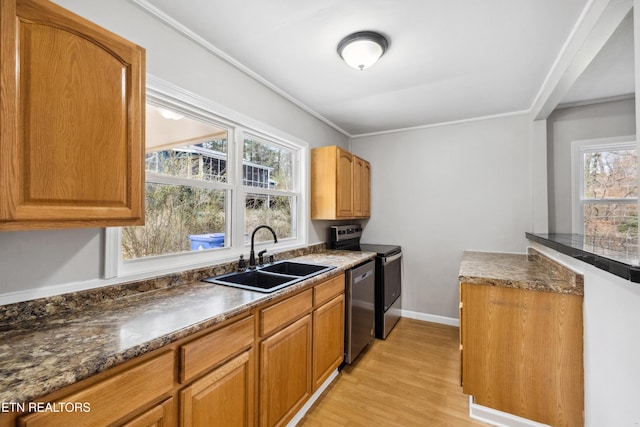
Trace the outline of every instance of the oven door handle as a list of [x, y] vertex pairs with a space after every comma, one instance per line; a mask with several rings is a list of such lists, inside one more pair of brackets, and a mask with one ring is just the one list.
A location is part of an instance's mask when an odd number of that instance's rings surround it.
[[388, 257], [383, 258], [383, 265], [386, 265], [399, 259], [402, 257], [402, 253], [401, 253]]

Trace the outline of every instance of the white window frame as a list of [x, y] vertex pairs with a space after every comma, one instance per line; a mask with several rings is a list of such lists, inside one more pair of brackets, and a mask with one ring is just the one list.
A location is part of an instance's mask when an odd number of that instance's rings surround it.
[[571, 161], [572, 183], [571, 187], [572, 203], [572, 233], [579, 234], [584, 234], [584, 208], [585, 204], [604, 203], [611, 204], [615, 203], [622, 204], [638, 204], [638, 199], [619, 199], [615, 198], [601, 199], [588, 199], [584, 197], [584, 153], [588, 152], [599, 151], [637, 150], [638, 148], [635, 135], [626, 136], [585, 140], [580, 140], [572, 141], [571, 146]]
[[[299, 206], [302, 205], [302, 189], [304, 186], [301, 174], [300, 176], [302, 152], [299, 148], [292, 144], [282, 140], [277, 140], [264, 134], [255, 131], [245, 130], [240, 131], [240, 139], [242, 143], [238, 145], [240, 151], [239, 155], [242, 159], [245, 136], [252, 137], [260, 141], [291, 150], [293, 157], [293, 187], [292, 191], [280, 190], [267, 188], [247, 186], [243, 185], [243, 172], [242, 167], [238, 172], [237, 179], [239, 190], [238, 202], [242, 205], [237, 208], [244, 210], [245, 202], [247, 194], [261, 194], [275, 196], [294, 196], [296, 201], [293, 207], [292, 217], [294, 226], [292, 233], [294, 237], [288, 238], [278, 239], [279, 242], [285, 242], [294, 241], [298, 239], [299, 227], [301, 218]], [[238, 226], [244, 231], [244, 216], [242, 215], [243, 222]]]
[[[105, 254], [104, 279], [114, 283], [125, 280], [140, 279], [237, 260], [242, 253], [248, 259], [249, 249], [244, 237], [244, 206], [246, 193], [255, 193], [294, 196], [297, 202], [292, 213], [295, 223], [295, 237], [279, 239], [277, 246], [270, 242], [256, 243], [256, 248], [263, 247], [276, 252], [308, 246], [308, 210], [306, 201], [309, 189], [304, 177], [308, 175], [310, 157], [308, 144], [304, 141], [210, 101], [147, 74], [147, 103], [160, 107], [164, 107], [224, 129], [228, 130], [227, 167], [227, 183], [215, 183], [212, 187], [227, 191], [225, 201], [228, 214], [225, 221], [225, 233], [232, 239], [225, 239], [225, 247], [202, 251], [194, 251], [156, 256], [126, 261], [121, 259], [121, 227], [105, 228]], [[241, 167], [245, 133], [262, 140], [291, 149], [294, 154], [294, 190], [288, 191], [259, 188], [243, 187]], [[161, 182], [198, 186], [198, 181], [164, 176], [158, 177]]]

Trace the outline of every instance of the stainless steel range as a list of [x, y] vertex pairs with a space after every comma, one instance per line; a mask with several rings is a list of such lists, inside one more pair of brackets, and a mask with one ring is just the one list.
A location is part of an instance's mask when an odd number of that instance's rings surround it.
[[376, 253], [375, 264], [375, 338], [385, 339], [400, 318], [401, 306], [401, 298], [402, 254], [401, 247], [397, 245], [375, 244], [360, 243], [362, 229], [360, 225], [353, 224], [330, 227], [329, 247], [333, 249], [352, 250], [359, 250]]

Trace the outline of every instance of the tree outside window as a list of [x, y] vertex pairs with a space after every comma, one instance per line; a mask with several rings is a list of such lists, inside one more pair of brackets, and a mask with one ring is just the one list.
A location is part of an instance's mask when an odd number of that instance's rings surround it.
[[[243, 156], [244, 170], [243, 183], [246, 191], [245, 202], [245, 233], [249, 234], [258, 226], [264, 224], [268, 225], [274, 229], [279, 239], [296, 237], [295, 220], [297, 197], [294, 186], [294, 172], [295, 154], [292, 150], [261, 138], [248, 135], [244, 138]], [[273, 238], [267, 230], [260, 230], [256, 236], [256, 242], [268, 241]]]
[[628, 244], [637, 245], [638, 233], [638, 197], [637, 152], [635, 141], [622, 143], [618, 142], [607, 143], [600, 142], [583, 142], [577, 146], [580, 168], [578, 205], [575, 210], [580, 213], [579, 217], [574, 214], [574, 220], [581, 220], [582, 234], [589, 236], [602, 237]]

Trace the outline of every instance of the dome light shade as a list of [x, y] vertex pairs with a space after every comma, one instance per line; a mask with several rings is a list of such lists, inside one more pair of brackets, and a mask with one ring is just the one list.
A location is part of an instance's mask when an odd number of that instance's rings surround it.
[[337, 51], [341, 58], [349, 65], [354, 68], [362, 70], [371, 66], [384, 54], [388, 46], [388, 42], [386, 38], [378, 33], [370, 31], [355, 32], [341, 40], [337, 47]]
[[161, 116], [166, 119], [175, 120], [179, 120], [183, 118], [184, 116], [173, 111], [168, 110], [163, 108], [158, 108], [159, 111]]

